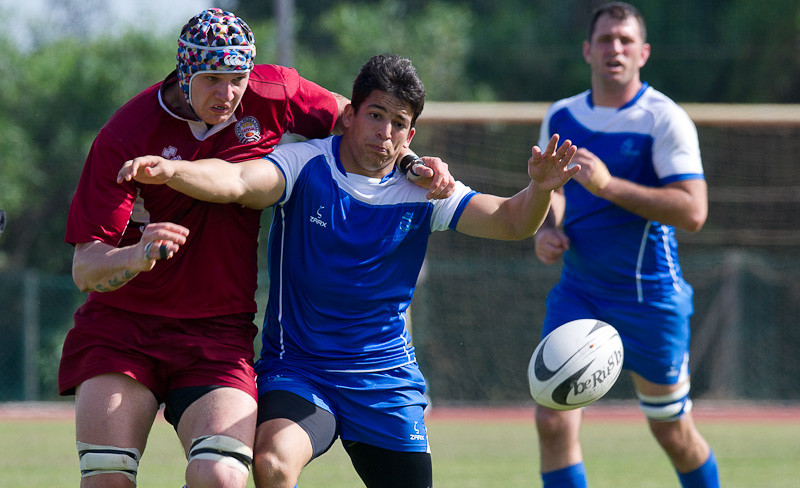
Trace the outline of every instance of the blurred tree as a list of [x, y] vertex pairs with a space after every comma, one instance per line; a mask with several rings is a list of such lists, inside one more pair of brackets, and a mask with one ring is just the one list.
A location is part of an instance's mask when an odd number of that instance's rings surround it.
[[6, 266], [17, 269], [33, 267], [52, 273], [69, 273], [73, 248], [63, 243], [67, 210], [90, 146], [99, 129], [116, 109], [141, 90], [160, 80], [174, 68], [174, 48], [171, 42], [158, 41], [143, 34], [129, 34], [121, 37], [87, 42], [65, 39], [20, 56], [14, 66], [22, 67], [14, 77], [2, 77], [0, 88], [0, 102], [5, 108], [0, 118], [0, 128], [4, 135], [0, 140], [0, 206], [8, 210], [9, 226], [3, 236]]
[[[47, 28], [35, 25], [33, 39], [4, 39], [6, 45], [17, 47], [6, 52], [6, 64], [14, 68], [0, 78], [0, 134], [0, 207], [8, 211], [8, 227], [1, 240], [0, 268], [36, 267], [54, 273], [69, 272], [72, 250], [62, 242], [66, 213], [88, 149], [99, 128], [118, 107], [142, 89], [162, 79], [174, 66], [174, 33], [152, 33], [145, 24], [130, 24], [142, 33], [120, 34], [119, 19], [105, 24], [99, 12], [112, 12], [101, 0], [70, 0], [56, 5], [45, 21]], [[374, 54], [392, 52], [412, 58], [426, 84], [429, 100], [491, 100], [550, 101], [587, 89], [590, 75], [580, 52], [591, 12], [602, 0], [497, 0], [489, 3], [482, 0], [295, 0], [295, 64], [302, 76], [349, 97], [353, 78], [364, 61]], [[800, 4], [795, 0], [713, 0], [636, 0], [648, 23], [648, 39], [653, 47], [652, 57], [642, 74], [647, 81], [680, 102], [757, 103], [800, 103]], [[277, 62], [275, 0], [226, 1], [222, 3], [247, 20], [256, 35], [259, 63]], [[0, 37], [14, 36], [15, 29], [0, 30]], [[97, 37], [104, 31], [111, 37]]]

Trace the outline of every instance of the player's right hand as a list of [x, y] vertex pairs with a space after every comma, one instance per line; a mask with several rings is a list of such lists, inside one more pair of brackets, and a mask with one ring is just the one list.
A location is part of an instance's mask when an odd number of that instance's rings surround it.
[[171, 259], [180, 248], [184, 244], [189, 233], [189, 229], [181, 225], [169, 222], [158, 222], [146, 225], [138, 245], [141, 249], [141, 254], [145, 261], [146, 271], [152, 269], [156, 260]]
[[121, 183], [133, 180], [143, 183], [152, 184], [165, 184], [173, 176], [174, 172], [171, 161], [159, 156], [151, 156], [137, 157], [124, 163], [117, 176], [117, 183]]
[[563, 231], [551, 228], [542, 228], [535, 234], [535, 251], [537, 256], [540, 261], [546, 264], [553, 264], [559, 261], [568, 248], [570, 243], [569, 239]]
[[431, 157], [425, 156], [421, 158], [424, 164], [417, 163], [411, 168], [421, 177], [414, 182], [423, 187], [427, 187], [429, 191], [426, 196], [429, 200], [446, 198], [452, 195], [455, 189], [455, 179], [449, 170], [447, 163], [437, 157]]

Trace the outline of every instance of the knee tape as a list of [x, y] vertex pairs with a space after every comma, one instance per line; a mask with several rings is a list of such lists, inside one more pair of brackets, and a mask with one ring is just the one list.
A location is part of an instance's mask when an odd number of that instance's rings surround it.
[[235, 468], [247, 474], [249, 473], [249, 469], [252, 462], [253, 453], [252, 449], [242, 442], [237, 439], [228, 436], [220, 435], [210, 435], [201, 437], [194, 439], [190, 448], [188, 461], [190, 462], [196, 459], [210, 460], [222, 463]]
[[80, 462], [81, 478], [101, 474], [118, 473], [123, 474], [136, 484], [136, 479], [140, 455], [140, 451], [134, 448], [122, 448], [111, 446], [96, 445], [85, 443], [79, 441], [76, 443]]
[[645, 395], [637, 392], [637, 395], [640, 401], [640, 408], [649, 419], [657, 421], [677, 421], [692, 409], [692, 402], [689, 398], [690, 383], [688, 381], [677, 390], [669, 394], [658, 396]]

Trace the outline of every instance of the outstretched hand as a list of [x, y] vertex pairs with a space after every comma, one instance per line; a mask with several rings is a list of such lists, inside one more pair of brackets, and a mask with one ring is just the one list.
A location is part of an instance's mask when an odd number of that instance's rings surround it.
[[431, 200], [436, 199], [443, 199], [452, 195], [455, 188], [455, 179], [448, 169], [448, 164], [437, 157], [429, 157], [425, 156], [421, 158], [424, 163], [416, 163], [413, 167], [414, 172], [419, 175], [419, 179], [413, 181], [418, 185], [428, 189], [427, 199]]
[[580, 171], [580, 165], [570, 165], [571, 160], [577, 151], [577, 147], [572, 145], [571, 141], [567, 140], [556, 149], [559, 141], [559, 134], [554, 134], [543, 152], [537, 145], [532, 148], [532, 155], [528, 162], [528, 173], [534, 185], [546, 191], [552, 191], [562, 186]]
[[165, 184], [175, 174], [170, 160], [157, 156], [143, 156], [126, 161], [118, 173], [117, 179], [117, 183], [134, 180], [141, 183], [152, 184]]

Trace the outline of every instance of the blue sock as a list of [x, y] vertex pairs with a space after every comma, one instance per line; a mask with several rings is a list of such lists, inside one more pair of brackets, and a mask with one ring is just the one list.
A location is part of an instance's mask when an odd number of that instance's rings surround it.
[[684, 474], [678, 473], [682, 488], [720, 488], [717, 464], [713, 451], [710, 451], [708, 459], [705, 463], [695, 470]]
[[543, 484], [543, 488], [587, 488], [588, 486], [585, 465], [581, 462], [577, 464], [553, 471], [541, 474]]

